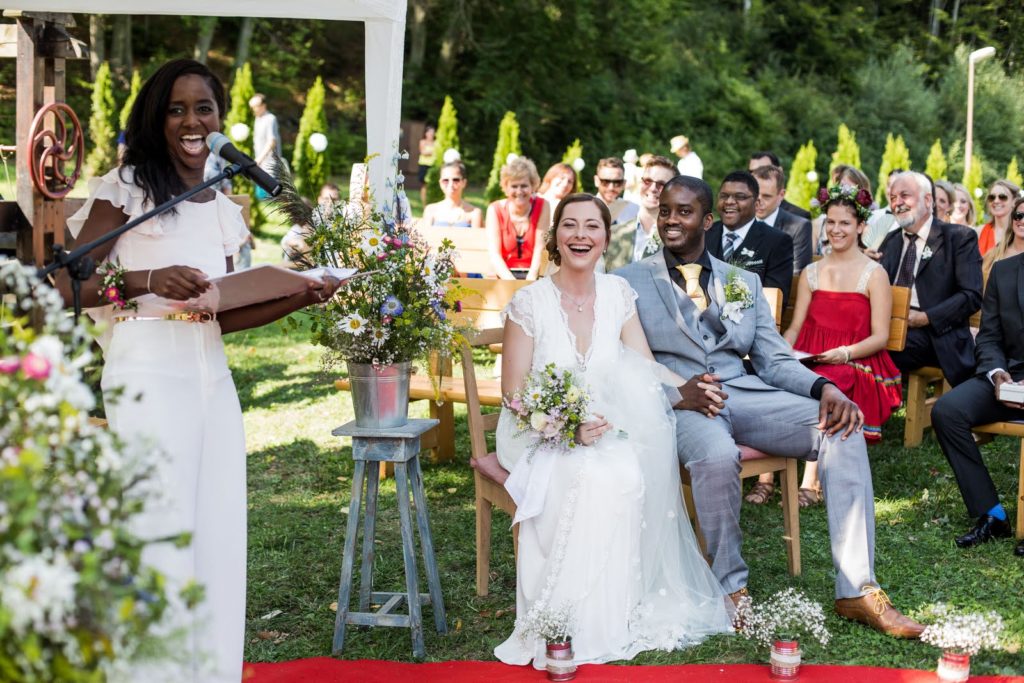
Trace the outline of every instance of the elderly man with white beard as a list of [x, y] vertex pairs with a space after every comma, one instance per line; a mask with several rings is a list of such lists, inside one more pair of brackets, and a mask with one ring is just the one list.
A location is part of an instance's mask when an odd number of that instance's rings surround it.
[[880, 262], [885, 268], [892, 284], [911, 288], [911, 308], [906, 349], [889, 354], [902, 373], [928, 366], [939, 366], [948, 381], [955, 386], [969, 378], [974, 373], [974, 341], [969, 328], [969, 318], [980, 308], [982, 291], [981, 259], [977, 244], [977, 235], [972, 229], [943, 222], [933, 217], [931, 183], [923, 174], [907, 171], [895, 177], [889, 187], [889, 204], [900, 229], [891, 231], [880, 245]]

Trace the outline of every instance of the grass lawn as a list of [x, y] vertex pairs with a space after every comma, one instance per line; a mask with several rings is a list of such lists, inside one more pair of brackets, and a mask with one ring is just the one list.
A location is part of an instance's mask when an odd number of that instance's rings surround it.
[[[319, 353], [303, 335], [278, 324], [226, 337], [229, 358], [244, 410], [248, 449], [249, 547], [246, 660], [271, 661], [330, 655], [344, 530], [353, 469], [349, 442], [330, 436], [330, 430], [352, 418], [350, 396], [333, 390], [332, 377], [320, 374]], [[1012, 555], [1011, 541], [994, 542], [967, 552], [956, 549], [951, 539], [970, 525], [950, 469], [930, 433], [921, 448], [902, 449], [902, 412], [886, 425], [884, 445], [871, 448], [877, 515], [876, 565], [878, 578], [899, 608], [914, 617], [932, 603], [943, 601], [965, 608], [999, 611], [1007, 623], [1012, 652], [982, 653], [972, 659], [972, 674], [1024, 674], [1024, 562]], [[450, 632], [442, 637], [433, 631], [430, 608], [424, 610], [428, 659], [493, 659], [492, 649], [512, 631], [515, 615], [515, 571], [507, 516], [495, 514], [491, 596], [481, 599], [474, 594], [474, 482], [467, 462], [469, 447], [462, 407], [457, 405], [459, 461], [443, 465], [424, 463], [424, 477]], [[917, 642], [895, 640], [832, 615], [833, 583], [825, 510], [821, 505], [801, 512], [803, 576], [794, 580], [787, 575], [778, 496], [770, 505], [743, 505], [744, 555], [751, 569], [750, 588], [755, 600], [794, 585], [825, 606], [834, 641], [824, 650], [812, 642], [801, 643], [805, 662], [934, 669], [939, 651]], [[378, 518], [378, 552], [374, 578], [375, 591], [404, 589], [394, 481], [383, 483]], [[767, 662], [767, 654], [739, 637], [718, 636], [695, 648], [679, 652], [641, 654], [635, 664]], [[412, 659], [408, 629], [348, 627], [344, 658]], [[1011, 518], [1016, 512], [1018, 440], [1001, 438], [983, 449]], [[273, 261], [279, 257], [275, 241], [285, 229], [271, 225], [258, 240], [255, 261]], [[421, 401], [410, 408], [413, 416], [425, 416], [427, 408]]]

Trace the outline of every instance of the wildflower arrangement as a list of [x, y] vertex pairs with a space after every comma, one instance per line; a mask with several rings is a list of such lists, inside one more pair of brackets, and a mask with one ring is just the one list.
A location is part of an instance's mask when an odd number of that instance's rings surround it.
[[821, 605], [811, 600], [801, 591], [789, 588], [775, 594], [765, 601], [754, 604], [748, 596], [741, 599], [734, 620], [738, 631], [745, 637], [755, 641], [765, 647], [770, 647], [774, 639], [781, 636], [798, 637], [802, 636], [815, 638], [823, 647], [827, 645], [831, 636], [825, 625], [825, 616]]
[[739, 323], [743, 317], [743, 311], [753, 306], [754, 300], [753, 293], [747, 283], [740, 274], [738, 269], [733, 267], [728, 272], [724, 288], [716, 282], [721, 303], [721, 319]]
[[575, 620], [571, 607], [567, 602], [557, 607], [552, 607], [538, 601], [528, 613], [521, 626], [521, 634], [526, 635], [533, 635], [542, 639], [548, 643], [565, 643], [571, 639], [575, 630]]
[[134, 299], [126, 300], [124, 296], [124, 280], [126, 271], [117, 260], [112, 261], [105, 261], [98, 267], [96, 272], [101, 276], [101, 285], [98, 292], [102, 299], [113, 306], [117, 310], [138, 310], [138, 304]]
[[503, 401], [503, 405], [513, 413], [522, 432], [534, 432], [537, 438], [530, 451], [530, 456], [542, 446], [565, 452], [576, 447], [575, 435], [577, 428], [586, 422], [589, 412], [590, 396], [581, 376], [572, 369], [560, 369], [553, 363], [549, 363], [542, 370], [531, 373], [526, 377], [523, 388]]
[[[311, 327], [313, 341], [328, 350], [323, 362], [327, 368], [342, 360], [379, 366], [427, 358], [430, 352], [454, 353], [463, 339], [463, 329], [451, 315], [462, 311], [458, 290], [454, 285], [454, 244], [447, 240], [433, 253], [412, 229], [401, 173], [387, 183], [394, 203], [386, 203], [381, 210], [359, 198], [310, 209], [299, 196], [287, 176], [281, 178], [284, 189], [277, 204], [296, 225], [307, 226], [304, 236], [308, 249], [299, 266], [309, 268], [322, 266], [358, 269], [359, 275], [344, 283], [332, 299], [310, 310], [314, 318]], [[393, 165], [408, 154], [395, 154]]]
[[131, 533], [130, 524], [155, 492], [145, 444], [124, 443], [108, 430], [89, 425], [88, 412], [96, 400], [81, 375], [92, 359], [87, 329], [71, 322], [56, 291], [41, 285], [34, 272], [13, 261], [0, 261], [0, 449], [0, 678], [5, 681], [103, 681], [113, 669], [156, 643], [148, 634], [164, 613], [168, 603], [161, 575], [141, 565], [140, 556], [146, 542]]
[[841, 184], [827, 188], [820, 188], [815, 198], [811, 200], [810, 204], [812, 212], [816, 216], [827, 210], [830, 204], [838, 202], [848, 202], [852, 204], [860, 221], [867, 221], [870, 216], [873, 198], [870, 192], [862, 188], [846, 184]]
[[935, 619], [934, 623], [928, 625], [920, 637], [921, 641], [947, 651], [974, 656], [984, 649], [1000, 649], [1004, 623], [1002, 618], [997, 612], [971, 613], [960, 612], [944, 604], [939, 604], [930, 610], [929, 617]]

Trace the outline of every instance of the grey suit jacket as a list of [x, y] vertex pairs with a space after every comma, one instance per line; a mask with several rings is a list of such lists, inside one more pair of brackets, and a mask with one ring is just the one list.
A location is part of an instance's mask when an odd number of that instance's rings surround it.
[[780, 208], [774, 227], [790, 235], [793, 240], [793, 247], [794, 261], [793, 265], [794, 273], [800, 273], [812, 260], [812, 228], [810, 220], [800, 217]]
[[[605, 272], [610, 272], [633, 262], [634, 243], [638, 219], [634, 219], [624, 223], [616, 224], [611, 227], [611, 235], [604, 259]], [[648, 243], [645, 256], [660, 249], [661, 245], [660, 239], [656, 231]]]
[[[718, 374], [724, 384], [754, 390], [776, 388], [806, 397], [819, 377], [794, 358], [790, 347], [778, 332], [759, 279], [755, 274], [734, 267], [710, 255], [713, 275], [709, 296], [719, 299], [719, 284], [723, 289], [731, 272], [735, 272], [747, 283], [754, 295], [754, 304], [744, 311], [741, 321], [722, 320], [727, 331], [716, 342], [705, 347], [698, 329], [686, 320], [699, 315], [691, 302], [685, 297], [681, 305], [669, 275], [663, 253], [659, 252], [615, 272], [629, 282], [638, 295], [637, 306], [640, 320], [652, 352], [658, 361], [685, 379], [706, 372]], [[677, 389], [666, 386], [667, 396], [673, 405], [681, 399]], [[743, 362], [745, 355], [749, 357], [755, 371], [754, 375], [747, 374]], [[694, 308], [690, 311], [682, 311], [680, 305]]]

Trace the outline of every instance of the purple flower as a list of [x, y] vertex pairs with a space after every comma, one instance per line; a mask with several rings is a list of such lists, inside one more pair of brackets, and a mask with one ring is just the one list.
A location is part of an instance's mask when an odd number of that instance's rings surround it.
[[394, 317], [400, 316], [404, 311], [404, 305], [393, 295], [388, 297], [381, 306], [380, 311], [383, 316]]
[[441, 305], [435, 302], [431, 304], [433, 309], [440, 320], [446, 320], [446, 315]]
[[462, 312], [462, 304], [460, 300], [456, 300], [454, 303], [454, 308], [455, 312], [460, 313]]

